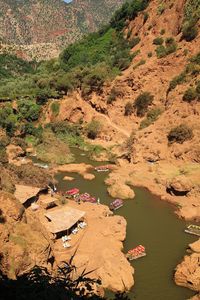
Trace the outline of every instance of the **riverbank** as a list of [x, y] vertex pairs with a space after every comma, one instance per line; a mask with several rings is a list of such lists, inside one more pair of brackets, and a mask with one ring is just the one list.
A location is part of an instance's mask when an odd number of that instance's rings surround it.
[[178, 216], [187, 220], [191, 220], [200, 221], [200, 196], [199, 192], [200, 172], [200, 167], [196, 164], [192, 164], [184, 165], [185, 173], [182, 166], [172, 164], [172, 163], [163, 162], [151, 163], [145, 162], [134, 164], [130, 164], [125, 160], [119, 159], [117, 162], [117, 169], [111, 172], [105, 182], [110, 187], [122, 184], [131, 187], [129, 186], [146, 187], [150, 192], [159, 197], [164, 201], [174, 204], [177, 208], [176, 212]]

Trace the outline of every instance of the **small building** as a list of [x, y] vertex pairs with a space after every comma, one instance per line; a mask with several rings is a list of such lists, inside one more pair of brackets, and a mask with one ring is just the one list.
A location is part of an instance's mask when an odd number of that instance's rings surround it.
[[72, 229], [77, 226], [78, 222], [83, 221], [85, 216], [85, 212], [68, 206], [64, 206], [64, 207], [54, 209], [44, 214], [46, 218], [45, 226], [48, 231], [50, 232], [57, 238], [61, 237], [64, 234], [70, 234]]
[[26, 208], [30, 206], [31, 204], [32, 203], [37, 200], [38, 196], [42, 189], [37, 187], [21, 185], [20, 184], [16, 184], [15, 187], [16, 189], [14, 195], [25, 207]]

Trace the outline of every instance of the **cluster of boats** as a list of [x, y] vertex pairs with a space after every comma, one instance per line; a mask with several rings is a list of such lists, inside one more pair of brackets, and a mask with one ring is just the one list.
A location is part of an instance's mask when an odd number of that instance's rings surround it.
[[192, 225], [187, 226], [187, 229], [186, 227], [185, 232], [191, 234], [195, 235], [200, 236], [200, 226], [191, 224]]
[[97, 199], [88, 193], [80, 193], [80, 190], [78, 188], [75, 188], [71, 189], [67, 191], [66, 192], [66, 197], [70, 199], [73, 199], [78, 202], [82, 201], [83, 202], [97, 203]]
[[132, 260], [133, 260], [146, 256], [146, 251], [144, 246], [140, 245], [128, 251], [127, 255], [126, 253], [126, 258], [131, 261]]

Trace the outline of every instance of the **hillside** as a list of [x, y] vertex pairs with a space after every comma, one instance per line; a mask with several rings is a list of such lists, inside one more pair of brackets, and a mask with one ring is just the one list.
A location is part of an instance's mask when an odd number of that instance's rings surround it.
[[0, 30], [1, 50], [7, 51], [10, 53], [15, 53], [19, 56], [26, 59], [31, 60], [34, 58], [39, 59], [46, 59], [57, 56], [63, 47], [74, 42], [88, 32], [95, 31], [103, 24], [107, 23], [115, 10], [121, 6], [124, 0], [113, 0], [89, 1], [75, 0], [68, 4], [61, 0], [52, 0], [48, 1], [42, 0], [14, 1], [6, 0], [0, 0]]

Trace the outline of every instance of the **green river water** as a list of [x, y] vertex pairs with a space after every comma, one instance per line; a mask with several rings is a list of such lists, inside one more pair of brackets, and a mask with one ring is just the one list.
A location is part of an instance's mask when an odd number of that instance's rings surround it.
[[[131, 262], [135, 270], [135, 284], [132, 290], [129, 294], [130, 299], [147, 300], [183, 300], [191, 298], [195, 293], [185, 288], [176, 286], [173, 280], [174, 270], [176, 266], [182, 259], [186, 252], [186, 249], [189, 243], [194, 242], [197, 238], [183, 232], [188, 223], [182, 220], [178, 219], [174, 213], [174, 207], [154, 196], [146, 190], [142, 188], [133, 188], [137, 196], [132, 200], [126, 200], [123, 207], [115, 212], [124, 217], [127, 221], [127, 235], [124, 244], [124, 252], [142, 243], [146, 248], [147, 256], [138, 260]], [[81, 176], [76, 173], [59, 173], [56, 177], [58, 181], [58, 189], [65, 191], [70, 188], [77, 187], [83, 192], [88, 192], [95, 196], [100, 198], [102, 204], [109, 204], [113, 199], [108, 195], [104, 181], [108, 173], [100, 172], [95, 174], [96, 178], [92, 181], [84, 180]], [[81, 151], [77, 149], [73, 151], [76, 157], [76, 163], [84, 162], [95, 165], [100, 165], [103, 163], [94, 162], [85, 156], [81, 156]], [[65, 175], [72, 176], [76, 179], [70, 182], [62, 180]]]

